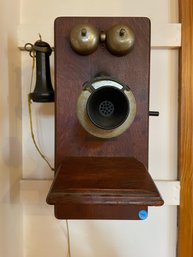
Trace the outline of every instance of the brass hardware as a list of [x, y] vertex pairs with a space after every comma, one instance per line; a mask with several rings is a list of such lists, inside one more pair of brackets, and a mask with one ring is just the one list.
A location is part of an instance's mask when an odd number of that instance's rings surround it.
[[90, 81], [86, 82], [80, 95], [77, 102], [77, 116], [82, 127], [90, 134], [96, 137], [101, 138], [111, 138], [119, 136], [123, 133], [130, 127], [134, 120], [136, 113], [136, 103], [135, 98], [132, 92], [128, 86], [114, 79], [109, 76], [102, 75], [96, 77]]
[[132, 48], [134, 44], [135, 40], [135, 36], [133, 31], [130, 27], [123, 25], [115, 25], [107, 31], [106, 36], [106, 44], [108, 49], [111, 53], [115, 55], [122, 56], [128, 53]]
[[70, 40], [71, 46], [78, 54], [83, 55], [87, 55], [93, 53], [97, 48], [99, 44], [99, 32], [97, 29], [97, 28], [90, 24], [79, 24], [74, 27], [73, 28], [70, 34]]
[[126, 55], [130, 51], [134, 44], [135, 38], [135, 36], [133, 30], [129, 27], [125, 25], [120, 24], [116, 25], [111, 28], [106, 32], [105, 31], [101, 31], [99, 32], [97, 28], [94, 26], [90, 24], [79, 24], [74, 27], [73, 28], [70, 34], [70, 40], [71, 46], [78, 54], [83, 55], [88, 55], [94, 52], [97, 48], [99, 44], [99, 41], [103, 43], [106, 42], [106, 45], [108, 49], [111, 53], [115, 55], [120, 56]]
[[106, 40], [106, 33], [103, 31], [101, 31], [100, 34], [100, 40], [101, 42], [105, 42]]

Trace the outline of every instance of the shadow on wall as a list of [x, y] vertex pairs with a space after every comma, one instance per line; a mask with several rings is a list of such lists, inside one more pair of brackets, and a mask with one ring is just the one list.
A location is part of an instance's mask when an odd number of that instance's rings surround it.
[[9, 168], [10, 190], [10, 198], [11, 202], [15, 200], [19, 194], [19, 181], [21, 177], [22, 173], [22, 121], [21, 119], [22, 115], [21, 86], [21, 59], [19, 50], [17, 48], [17, 43], [15, 39], [8, 37], [8, 67], [9, 93], [8, 97], [9, 101], [9, 137], [7, 143], [7, 147], [8, 149], [5, 156], [5, 161]]
[[[11, 21], [4, 26], [2, 28], [6, 39], [2, 47], [3, 51], [3, 55], [6, 59], [2, 71], [4, 73], [1, 81], [3, 84], [1, 88], [4, 100], [1, 104], [1, 107], [4, 112], [1, 121], [3, 129], [1, 132], [1, 143], [2, 141], [1, 150], [1, 169], [0, 173], [2, 189], [1, 190], [2, 193], [0, 197], [0, 256], [9, 257], [17, 257], [22, 256], [22, 211], [19, 199], [19, 191], [20, 180], [22, 173], [22, 142], [21, 137], [22, 133], [21, 124], [22, 123], [21, 116], [21, 76], [20, 72], [21, 66], [20, 57], [20, 53], [17, 48], [16, 35], [16, 21], [12, 20], [8, 20]], [[2, 16], [5, 21], [7, 21], [8, 10], [5, 7], [4, 13]], [[4, 7], [9, 6], [9, 1], [7, 1]], [[10, 17], [10, 9], [9, 11], [9, 15]], [[11, 34], [14, 37], [10, 37]]]
[[[97, 220], [85, 220], [87, 221], [79, 220], [75, 220], [71, 221], [69, 220], [70, 235], [71, 243], [71, 248], [72, 256], [80, 256], [78, 257], [90, 256], [94, 257], [101, 256], [107, 256], [116, 257], [120, 256], [119, 249], [116, 244], [117, 243], [113, 244], [113, 237], [114, 236], [109, 233], [107, 233], [108, 229], [108, 227], [109, 229], [114, 221], [110, 221], [104, 220], [105, 221]], [[112, 230], [109, 230], [110, 231], [112, 232]]]
[[54, 115], [54, 104], [52, 103], [42, 103], [44, 104], [40, 104], [38, 108], [38, 114], [41, 116], [49, 116], [53, 117]]
[[[101, 253], [98, 255], [103, 256], [107, 256], [116, 257], [120, 256], [120, 252], [119, 254], [118, 249], [115, 245], [112, 244], [113, 241], [111, 236], [103, 232], [107, 232], [102, 229], [104, 224], [104, 221], [99, 221], [101, 222], [91, 222], [89, 228], [90, 232], [88, 233], [91, 233], [92, 237], [89, 238], [88, 243], [91, 245], [92, 249], [96, 249], [96, 252], [99, 252], [99, 249], [101, 249]], [[110, 222], [106, 224], [107, 227], [111, 225], [111, 222]], [[94, 235], [93, 233], [94, 230]], [[100, 224], [100, 226], [98, 225]]]

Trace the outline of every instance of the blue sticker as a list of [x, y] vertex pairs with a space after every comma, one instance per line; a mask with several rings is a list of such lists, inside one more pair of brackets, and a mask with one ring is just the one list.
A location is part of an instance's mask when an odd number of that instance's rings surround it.
[[148, 212], [146, 210], [143, 210], [139, 211], [138, 215], [141, 220], [145, 220], [148, 216]]

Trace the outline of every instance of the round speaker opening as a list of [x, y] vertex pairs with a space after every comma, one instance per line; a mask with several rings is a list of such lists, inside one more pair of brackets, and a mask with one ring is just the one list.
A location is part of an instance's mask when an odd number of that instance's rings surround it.
[[100, 128], [107, 130], [110, 130], [119, 127], [127, 119], [129, 112], [129, 102], [126, 95], [125, 96], [124, 92], [117, 88], [109, 86], [104, 86], [92, 92], [88, 99], [86, 106], [86, 110], [89, 117], [93, 124]]

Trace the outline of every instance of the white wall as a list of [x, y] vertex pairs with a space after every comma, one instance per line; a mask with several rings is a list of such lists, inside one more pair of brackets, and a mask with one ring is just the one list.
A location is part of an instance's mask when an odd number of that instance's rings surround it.
[[[2, 92], [0, 105], [0, 127], [1, 135], [0, 170], [0, 256], [7, 257], [61, 257], [66, 256], [67, 245], [66, 240], [66, 228], [64, 222], [56, 220], [53, 215], [53, 207], [46, 205], [45, 198], [49, 187], [46, 180], [53, 178], [53, 174], [39, 156], [32, 143], [29, 130], [29, 121], [27, 107], [27, 95], [29, 91], [29, 87], [31, 72], [31, 59], [26, 51], [21, 53], [21, 64], [20, 55], [16, 43], [18, 30], [18, 42], [28, 42], [28, 38], [20, 38], [25, 34], [30, 34], [29, 42], [33, 43], [38, 37], [38, 33], [41, 33], [44, 40], [50, 40], [53, 45], [53, 24], [55, 17], [63, 15], [74, 16], [78, 15], [101, 16], [146, 16], [150, 18], [153, 24], [165, 24], [172, 22], [178, 22], [178, 5], [177, 0], [149, 0], [91, 1], [87, 0], [81, 1], [72, 1], [57, 0], [53, 1], [7, 0], [0, 0], [0, 23], [2, 28], [0, 32], [0, 66], [1, 88]], [[72, 257], [97, 257], [101, 256], [124, 257], [142, 257], [146, 256], [151, 257], [174, 257], [176, 253], [176, 206], [166, 206], [158, 208], [150, 208], [149, 217], [146, 221], [141, 222], [127, 221], [70, 221], [72, 252]], [[153, 48], [151, 59], [151, 96], [150, 100], [151, 110], [160, 110], [160, 118], [150, 117], [150, 172], [155, 180], [176, 180], [177, 174], [177, 100], [178, 72], [177, 68], [178, 50], [169, 48]], [[35, 132], [40, 147], [48, 157], [51, 163], [54, 163], [54, 104], [32, 104]], [[19, 180], [22, 172], [23, 180], [21, 184], [21, 193], [22, 213], [17, 198], [19, 191]], [[53, 54], [51, 60], [52, 76], [54, 71]], [[32, 179], [36, 181], [25, 181]]]
[[21, 69], [20, 54], [17, 48], [17, 29], [20, 17], [19, 14], [19, 0], [0, 0], [0, 80], [0, 88], [1, 92], [0, 97], [0, 130], [1, 134], [0, 139], [0, 256], [5, 257], [22, 257], [22, 220], [21, 222], [22, 214], [19, 202], [19, 181], [21, 177], [22, 163], [21, 123], [22, 118], [21, 109], [21, 84], [20, 73]]
[[21, 3], [21, 20], [22, 24], [46, 24], [52, 22], [58, 16], [65, 16], [63, 15], [72, 16], [132, 16], [148, 16], [152, 21], [161, 22], [177, 22], [178, 16], [178, 8], [176, 0], [160, 0], [156, 1], [152, 0], [137, 0], [133, 1], [129, 0], [124, 0], [118, 1], [114, 0], [100, 1], [82, 0], [77, 2], [76, 0], [66, 1], [68, 0], [58, 0], [54, 2], [49, 2], [44, 0], [37, 2], [33, 2], [29, 0], [22, 0]]

